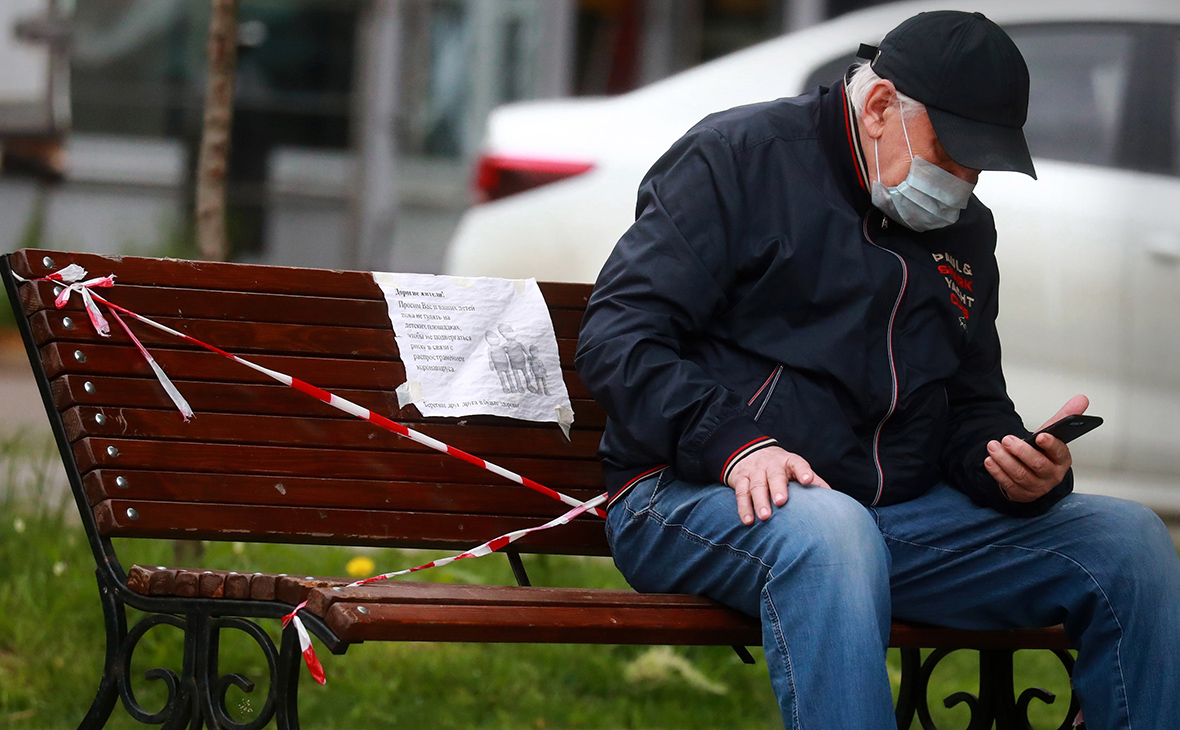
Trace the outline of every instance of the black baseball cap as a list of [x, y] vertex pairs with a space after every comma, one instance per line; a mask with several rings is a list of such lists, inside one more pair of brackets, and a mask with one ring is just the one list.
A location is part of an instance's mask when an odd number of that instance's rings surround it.
[[973, 169], [1018, 171], [1037, 178], [1022, 128], [1026, 120], [1029, 97], [1029, 72], [1019, 49], [1003, 29], [979, 12], [933, 11], [912, 16], [887, 34], [878, 47], [862, 45], [858, 57], [866, 58], [877, 75], [892, 82], [899, 91], [924, 104], [940, 143], [955, 162]]

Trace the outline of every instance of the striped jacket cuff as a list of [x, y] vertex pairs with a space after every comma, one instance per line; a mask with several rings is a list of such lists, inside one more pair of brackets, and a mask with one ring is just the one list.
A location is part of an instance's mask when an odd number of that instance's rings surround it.
[[759, 450], [779, 443], [773, 438], [764, 436], [748, 442], [732, 453], [725, 463], [721, 473], [721, 484], [728, 484], [728, 480], [734, 468], [742, 459]]

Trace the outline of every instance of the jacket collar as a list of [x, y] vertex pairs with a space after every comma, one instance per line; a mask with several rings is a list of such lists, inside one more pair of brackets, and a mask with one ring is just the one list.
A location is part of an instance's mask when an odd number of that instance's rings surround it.
[[871, 207], [867, 167], [861, 145], [854, 111], [846, 93], [846, 78], [830, 87], [821, 97], [820, 112], [819, 141], [829, 164], [840, 193], [859, 214], [865, 214]]

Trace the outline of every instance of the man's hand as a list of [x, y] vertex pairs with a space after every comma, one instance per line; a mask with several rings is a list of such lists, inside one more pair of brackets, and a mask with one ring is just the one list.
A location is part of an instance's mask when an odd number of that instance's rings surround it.
[[754, 452], [742, 459], [732, 468], [729, 478], [729, 485], [735, 492], [739, 517], [745, 525], [754, 524], [756, 513], [759, 519], [766, 520], [772, 515], [771, 501], [779, 507], [788, 501], [788, 482], [792, 480], [805, 485], [813, 484], [826, 488], [831, 487], [812, 470], [806, 460], [777, 446], [770, 446]]
[[[984, 466], [997, 482], [1004, 493], [1011, 501], [1024, 503], [1033, 501], [1057, 486], [1062, 480], [1073, 462], [1068, 446], [1051, 434], [1041, 434], [1035, 439], [1040, 451], [1014, 435], [1006, 436], [1002, 442], [992, 440], [987, 447], [989, 454], [984, 461]], [[1085, 395], [1077, 395], [1072, 398], [1051, 418], [1043, 424], [1043, 428], [1065, 417], [1084, 413], [1090, 403]]]

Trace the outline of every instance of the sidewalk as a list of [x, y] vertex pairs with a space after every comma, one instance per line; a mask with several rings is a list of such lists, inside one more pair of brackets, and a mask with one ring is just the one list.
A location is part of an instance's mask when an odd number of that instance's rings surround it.
[[[28, 364], [23, 346], [15, 333], [0, 331], [0, 443], [4, 447], [0, 455], [0, 498], [14, 497], [22, 502], [30, 498], [55, 503], [69, 495], [69, 487], [65, 472], [58, 459], [47, 461], [49, 472], [42, 472], [45, 467], [18, 456], [15, 461], [10, 461], [11, 449], [15, 446], [19, 455], [26, 447], [17, 444], [38, 444], [51, 441], [51, 431], [34, 377]], [[68, 510], [66, 514], [74, 514], [75, 510]]]
[[0, 332], [0, 437], [12, 435], [18, 431], [25, 430], [48, 434], [50, 430], [40, 395], [19, 336], [14, 333]]

